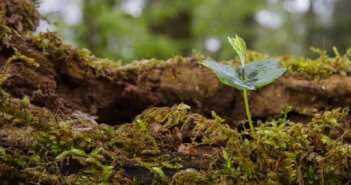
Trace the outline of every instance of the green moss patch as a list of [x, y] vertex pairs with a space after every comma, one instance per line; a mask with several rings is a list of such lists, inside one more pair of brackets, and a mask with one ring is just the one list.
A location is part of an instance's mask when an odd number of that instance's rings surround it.
[[[1, 121], [0, 134], [0, 175], [3, 182], [63, 184], [84, 184], [89, 183], [122, 184], [130, 182], [165, 184], [219, 184], [223, 183], [236, 184], [314, 184], [318, 183], [329, 184], [337, 184], [346, 183], [351, 177], [351, 146], [349, 142], [351, 137], [351, 131], [348, 116], [348, 109], [337, 109], [320, 114], [316, 114], [309, 124], [294, 123], [284, 118], [263, 123], [258, 121], [255, 134], [246, 129], [240, 130], [229, 128], [222, 119], [213, 113], [213, 119], [208, 119], [198, 114], [190, 113], [188, 105], [182, 104], [173, 107], [153, 108], [146, 110], [131, 123], [115, 127], [95, 123], [83, 119], [63, 120], [60, 116], [27, 103], [27, 100], [19, 100], [11, 98], [6, 94], [1, 97], [1, 104], [0, 117]], [[31, 119], [24, 119], [23, 114], [30, 115]]]

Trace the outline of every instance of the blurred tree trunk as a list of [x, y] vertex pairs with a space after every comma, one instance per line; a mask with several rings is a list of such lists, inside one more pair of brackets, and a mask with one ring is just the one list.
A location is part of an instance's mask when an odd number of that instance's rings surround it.
[[95, 0], [86, 0], [82, 1], [83, 5], [82, 6], [83, 12], [83, 20], [82, 24], [85, 25], [86, 29], [83, 34], [82, 36], [85, 43], [86, 47], [94, 53], [94, 46], [101, 44], [101, 38], [99, 35], [97, 24], [94, 19], [96, 16], [93, 14], [97, 12], [94, 9], [95, 4]]
[[[330, 23], [326, 25], [321, 24], [319, 20], [317, 19], [321, 19], [316, 12], [313, 12], [312, 5], [306, 19], [307, 23], [306, 39], [306, 46], [312, 46], [324, 48], [329, 48], [329, 52], [330, 54], [333, 46], [337, 46], [337, 47], [342, 54], [350, 47], [351, 39], [351, 17], [349, 11], [351, 8], [351, 1], [345, 0], [339, 0], [335, 1], [335, 5], [333, 12]], [[316, 3], [315, 1], [311, 3]]]

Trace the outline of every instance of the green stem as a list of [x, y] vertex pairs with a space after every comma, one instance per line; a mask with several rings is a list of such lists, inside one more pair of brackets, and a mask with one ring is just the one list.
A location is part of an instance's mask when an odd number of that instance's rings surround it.
[[246, 112], [248, 121], [249, 121], [249, 125], [252, 132], [254, 132], [254, 128], [253, 123], [251, 117], [250, 110], [249, 110], [248, 95], [247, 90], [243, 90], [243, 95], [244, 99], [245, 107]]

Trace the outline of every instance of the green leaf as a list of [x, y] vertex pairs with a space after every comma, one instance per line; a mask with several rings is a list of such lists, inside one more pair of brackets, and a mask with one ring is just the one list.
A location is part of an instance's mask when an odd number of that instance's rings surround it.
[[228, 38], [229, 41], [232, 46], [239, 56], [242, 61], [243, 62], [244, 62], [246, 54], [246, 44], [244, 40], [240, 37], [237, 35], [236, 34], [235, 38], [229, 37]]
[[216, 75], [221, 82], [226, 85], [236, 88], [240, 90], [254, 90], [261, 87], [269, 84], [281, 76], [285, 73], [286, 69], [281, 66], [278, 61], [274, 60], [269, 60], [263, 61], [252, 62], [246, 65], [243, 71], [242, 68], [235, 69], [231, 66], [211, 61], [203, 61], [201, 64], [211, 69]]
[[240, 78], [236, 70], [231, 66], [211, 61], [203, 61], [201, 64], [211, 69], [222, 83], [229, 86], [236, 88], [240, 90], [255, 90], [255, 86], [244, 81], [240, 79]]
[[259, 88], [269, 84], [284, 74], [286, 70], [287, 69], [283, 68], [277, 60], [267, 60], [265, 61], [257, 61], [251, 62], [245, 65], [244, 71], [245, 75], [245, 78], [247, 82], [255, 86], [255, 88]]

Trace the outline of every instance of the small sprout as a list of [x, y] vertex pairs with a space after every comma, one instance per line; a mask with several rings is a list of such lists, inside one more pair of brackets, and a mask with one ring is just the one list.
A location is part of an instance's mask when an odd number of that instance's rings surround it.
[[251, 131], [254, 131], [254, 129], [249, 108], [249, 107], [247, 90], [255, 90], [271, 83], [285, 73], [286, 69], [282, 67], [277, 60], [272, 60], [256, 61], [246, 64], [245, 65], [246, 51], [246, 45], [243, 39], [236, 35], [236, 38], [228, 38], [230, 43], [239, 56], [241, 61], [241, 67], [236, 69], [231, 66], [211, 61], [203, 61], [201, 64], [211, 69], [216, 75], [223, 84], [230, 86], [243, 91], [243, 95], [245, 106], [245, 108]]
[[228, 39], [231, 45], [239, 56], [241, 61], [242, 68], [244, 68], [246, 56], [246, 44], [244, 40], [240, 37], [237, 35], [236, 34], [235, 38], [228, 37]]

